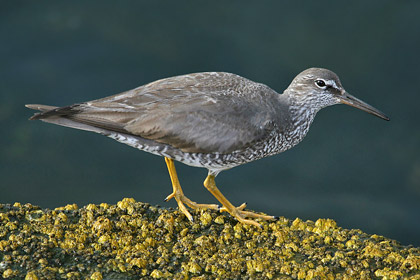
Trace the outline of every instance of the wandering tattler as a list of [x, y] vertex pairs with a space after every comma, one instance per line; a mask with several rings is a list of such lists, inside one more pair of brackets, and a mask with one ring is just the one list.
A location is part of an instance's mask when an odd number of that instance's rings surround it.
[[[288, 150], [297, 144], [305, 137], [317, 112], [324, 107], [342, 103], [358, 108], [385, 120], [390, 119], [378, 110], [346, 92], [336, 74], [326, 69], [318, 68], [310, 68], [297, 75], [283, 94], [279, 94], [266, 85], [257, 83], [237, 75], [223, 72], [209, 72], [184, 75], [159, 80], [113, 96], [63, 107], [27, 104], [26, 107], [40, 111], [30, 118], [68, 127], [99, 133], [141, 150], [165, 157], [174, 191], [165, 200], [175, 198], [181, 211], [192, 221], [192, 217], [185, 205], [194, 209], [207, 208], [228, 212], [242, 223], [260, 226], [254, 219], [272, 219], [276, 217], [244, 211], [245, 203], [238, 207], [233, 206], [216, 187], [215, 178], [221, 171]], [[197, 204], [186, 197], [181, 188], [174, 165], [175, 160], [191, 166], [208, 168], [208, 175], [203, 184], [224, 207], [213, 204]]]

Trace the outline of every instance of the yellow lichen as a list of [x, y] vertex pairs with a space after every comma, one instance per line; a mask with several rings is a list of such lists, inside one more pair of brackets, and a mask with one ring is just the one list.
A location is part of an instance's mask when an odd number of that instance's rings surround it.
[[152, 271], [150, 275], [151, 277], [156, 279], [156, 278], [160, 279], [158, 278], [162, 278], [169, 279], [172, 275], [172, 274], [168, 272], [164, 272], [156, 269]]
[[[98, 208], [97, 207], [95, 204], [88, 204], [85, 208], [87, 209], [85, 210], [93, 211], [97, 211]], [[96, 273], [100, 273], [99, 272], [95, 272], [93, 275]]]
[[39, 279], [35, 273], [31, 271], [27, 273], [25, 277], [25, 280], [37, 280]]
[[17, 272], [9, 268], [10, 269], [7, 269], [3, 272], [2, 277], [6, 279], [9, 278], [14, 277], [17, 273]]
[[215, 223], [219, 224], [223, 224], [224, 223], [224, 219], [223, 216], [217, 216], [214, 221]]
[[55, 220], [54, 225], [57, 225], [61, 223], [66, 223], [68, 219], [66, 214], [65, 214], [61, 212], [57, 215], [57, 216]]
[[187, 266], [189, 267], [188, 270], [190, 272], [194, 274], [200, 273], [202, 270], [202, 268], [196, 263], [191, 263]]
[[134, 210], [133, 204], [136, 202], [133, 198], [124, 198], [123, 200], [118, 202], [117, 205], [120, 209], [125, 210], [126, 210], [129, 215], [133, 214]]
[[212, 218], [210, 214], [207, 212], [205, 212], [200, 215], [200, 220], [203, 226], [207, 226], [212, 222]]
[[102, 280], [103, 278], [102, 274], [99, 272], [95, 272], [90, 276], [90, 280]]
[[92, 227], [92, 230], [98, 235], [104, 232], [109, 232], [112, 228], [112, 224], [110, 220], [109, 219], [102, 216], [101, 216], [97, 218]]
[[400, 271], [396, 271], [391, 269], [392, 268], [384, 267], [386, 268], [376, 270], [374, 274], [378, 277], [382, 277], [383, 279], [396, 280], [401, 279], [403, 275]]
[[260, 221], [262, 229], [239, 223], [227, 214], [209, 210], [191, 211], [196, 222], [190, 223], [179, 211], [159, 208], [137, 202], [133, 199], [123, 199], [115, 205], [103, 203], [99, 205], [90, 204], [80, 209], [73, 205], [49, 210], [28, 204], [3, 207], [0, 203], [0, 276], [9, 279], [30, 277], [42, 279], [106, 279], [121, 275], [137, 278], [196, 279], [218, 278], [223, 279], [240, 279], [246, 277], [254, 279], [400, 279], [417, 277], [420, 272], [420, 249], [401, 246], [394, 241], [378, 235], [369, 235], [357, 230], [348, 230], [338, 227], [334, 220], [320, 219], [316, 221], [291, 220], [281, 217], [276, 221]]
[[412, 255], [410, 255], [402, 262], [401, 267], [401, 268], [411, 270], [419, 270], [420, 268], [420, 255], [416, 256]]
[[54, 209], [56, 211], [66, 211], [77, 210], [78, 208], [77, 204], [69, 204], [63, 207], [59, 207]]

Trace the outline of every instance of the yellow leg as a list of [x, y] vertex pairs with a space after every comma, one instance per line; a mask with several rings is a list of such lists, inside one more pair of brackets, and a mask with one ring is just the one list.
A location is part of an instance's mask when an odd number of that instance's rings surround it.
[[261, 227], [261, 225], [255, 221], [247, 219], [245, 218], [258, 218], [266, 220], [274, 219], [277, 218], [273, 216], [263, 215], [247, 211], [242, 211], [246, 207], [245, 203], [238, 207], [234, 207], [224, 196], [217, 187], [215, 183], [215, 176], [210, 174], [205, 178], [204, 185], [223, 206], [220, 210], [229, 212], [232, 216], [236, 218], [239, 222], [256, 226]]
[[166, 197], [165, 201], [169, 201], [170, 199], [175, 198], [178, 204], [180, 211], [184, 213], [191, 222], [193, 221], [192, 215], [188, 211], [184, 204], [185, 204], [194, 209], [209, 209], [218, 210], [220, 206], [213, 204], [199, 204], [190, 200], [184, 195], [178, 179], [174, 163], [172, 159], [165, 157], [165, 161], [167, 165], [173, 188], [173, 192], [168, 196]]

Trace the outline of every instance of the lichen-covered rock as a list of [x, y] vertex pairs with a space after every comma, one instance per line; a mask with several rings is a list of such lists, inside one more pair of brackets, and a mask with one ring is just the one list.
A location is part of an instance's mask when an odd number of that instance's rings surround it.
[[74, 204], [52, 210], [44, 209], [28, 204], [0, 205], [0, 276], [7, 279], [137, 279], [141, 277], [169, 279], [380, 279], [420, 279], [420, 249], [401, 245], [397, 242], [378, 235], [370, 235], [357, 230], [341, 229], [333, 220], [320, 219], [315, 222], [281, 218], [276, 221], [260, 221], [264, 229], [241, 224], [226, 214], [213, 211], [197, 211], [193, 216], [196, 223], [190, 223], [178, 210], [164, 209], [137, 202], [133, 199], [124, 199], [115, 205], [103, 203], [99, 205], [90, 204], [80, 209]]

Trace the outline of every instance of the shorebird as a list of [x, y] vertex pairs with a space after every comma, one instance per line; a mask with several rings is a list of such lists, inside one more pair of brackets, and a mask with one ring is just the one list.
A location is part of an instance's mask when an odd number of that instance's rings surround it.
[[[32, 115], [31, 120], [38, 120], [63, 126], [99, 133], [133, 147], [165, 158], [174, 191], [165, 200], [175, 199], [180, 209], [190, 221], [194, 221], [186, 206], [195, 209], [206, 208], [228, 212], [241, 223], [261, 226], [255, 219], [270, 220], [276, 217], [244, 210], [246, 203], [235, 208], [216, 187], [215, 178], [220, 172], [252, 161], [283, 152], [295, 146], [305, 137], [316, 114], [322, 108], [337, 104], [346, 104], [360, 109], [385, 120], [390, 120], [384, 113], [351, 95], [344, 89], [337, 75], [330, 70], [319, 68], [310, 68], [297, 75], [283, 93], [279, 94], [268, 86], [231, 73], [219, 72], [206, 72], [177, 76], [159, 80], [122, 93], [104, 98], [63, 107], [30, 104], [25, 107], [41, 111]], [[184, 195], [175, 170], [174, 160], [191, 166], [206, 168], [209, 172], [203, 184], [222, 205], [210, 204], [199, 204], [190, 200]]]

